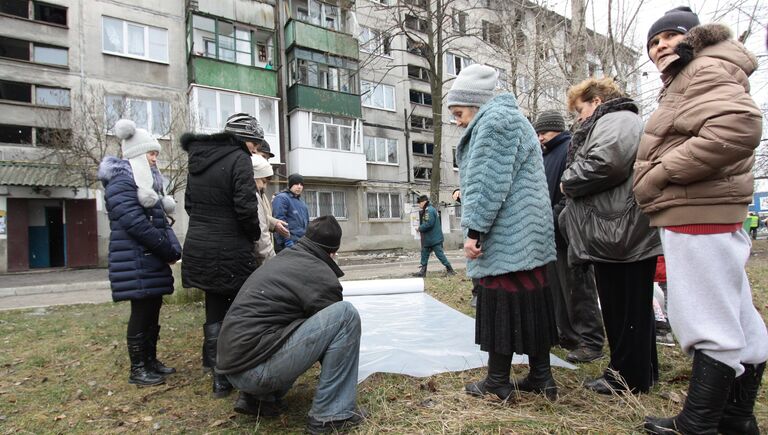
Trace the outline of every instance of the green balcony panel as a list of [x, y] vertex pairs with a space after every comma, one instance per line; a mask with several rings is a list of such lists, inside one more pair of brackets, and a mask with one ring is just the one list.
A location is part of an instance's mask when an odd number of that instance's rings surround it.
[[288, 102], [289, 110], [300, 109], [309, 111], [356, 118], [362, 118], [360, 95], [343, 93], [324, 89], [295, 84], [288, 91]]
[[277, 97], [277, 71], [242, 65], [200, 57], [192, 56], [190, 61], [189, 78], [191, 83], [267, 96]]
[[299, 21], [290, 20], [285, 28], [286, 46], [290, 47], [293, 45], [309, 48], [322, 52], [354, 59], [359, 59], [358, 41], [353, 36]]

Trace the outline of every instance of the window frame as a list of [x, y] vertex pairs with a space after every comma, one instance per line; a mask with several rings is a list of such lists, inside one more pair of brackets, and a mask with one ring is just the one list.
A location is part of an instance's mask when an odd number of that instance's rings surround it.
[[[430, 92], [426, 92], [413, 89], [409, 89], [409, 101], [412, 103], [430, 107], [432, 106], [432, 96]], [[414, 96], [416, 96], [417, 101], [414, 101]], [[429, 102], [426, 100], [429, 99]]]
[[[320, 217], [320, 205], [319, 196], [322, 192], [324, 194], [331, 193], [331, 213], [336, 219], [345, 221], [349, 219], [348, 214], [348, 210], [346, 198], [346, 192], [338, 190], [323, 190], [305, 189], [302, 194], [307, 205], [310, 220]], [[337, 195], [341, 196], [343, 204], [343, 215], [338, 215], [335, 205], [335, 199]], [[309, 200], [310, 195], [314, 197], [314, 200]]]
[[[368, 220], [379, 221], [397, 221], [403, 219], [403, 204], [400, 193], [369, 191], [367, 191], [365, 196], [366, 206], [366, 215]], [[371, 211], [369, 207], [369, 202], [372, 195], [376, 197], [376, 216], [371, 216]], [[386, 196], [387, 200], [387, 208], [389, 216], [381, 216], [382, 208], [382, 196]], [[396, 201], [399, 213], [397, 216], [394, 216], [392, 204], [393, 204], [393, 198]]]
[[[203, 131], [216, 132], [223, 130], [226, 118], [222, 116], [221, 100], [221, 96], [233, 96], [234, 106], [235, 113], [243, 112], [251, 115], [257, 118], [263, 128], [271, 126], [272, 129], [265, 128], [265, 135], [278, 135], [279, 129], [277, 114], [277, 100], [258, 95], [236, 92], [201, 86], [195, 86], [194, 99], [192, 108], [196, 115], [195, 124], [197, 128]], [[204, 125], [201, 113], [203, 112], [199, 95], [201, 90], [214, 93], [215, 104], [214, 111], [216, 118], [213, 126]], [[261, 112], [261, 101], [268, 101], [271, 106], [271, 114], [272, 118], [270, 123], [264, 122]], [[258, 107], [258, 113], [251, 113], [247, 108], [243, 108], [243, 97], [254, 99], [254, 112]]]
[[[395, 166], [399, 166], [399, 143], [398, 139], [384, 137], [363, 135], [363, 146], [367, 164], [374, 164]], [[387, 151], [385, 156], [383, 156], [381, 160], [378, 155], [379, 143], [380, 141], [384, 141], [384, 146]], [[371, 144], [367, 143], [368, 140], [373, 140], [373, 148], [374, 160], [368, 160], [368, 148]], [[389, 149], [393, 142], [395, 151], [394, 155], [395, 161], [390, 163], [389, 159]]]
[[[357, 38], [359, 43], [360, 51], [373, 55], [391, 58], [392, 57], [391, 48], [391, 37], [381, 30], [365, 26], [360, 26], [361, 30]], [[368, 47], [372, 42], [375, 43], [372, 50]], [[366, 32], [370, 36], [366, 39], [363, 38]]]
[[[450, 52], [446, 52], [446, 66], [445, 70], [447, 75], [453, 77], [457, 76], [461, 71], [463, 69], [475, 63], [471, 58], [466, 57]], [[459, 60], [458, 70], [456, 70], [457, 66], [456, 61]]]
[[482, 20], [482, 39], [486, 42], [495, 46], [501, 46], [502, 39], [502, 35], [503, 31], [500, 25], [487, 20]]
[[[105, 111], [104, 116], [106, 133], [113, 136], [115, 133], [113, 129], [114, 123], [110, 126], [109, 98], [120, 98], [122, 106], [123, 112], [116, 114], [117, 118], [116, 121], [122, 118], [130, 119], [135, 121], [131, 113], [133, 104], [144, 104], [147, 121], [146, 129], [153, 137], [163, 139], [169, 139], [173, 123], [171, 105], [169, 101], [157, 99], [152, 99], [137, 97], [121, 94], [104, 94], [104, 103]], [[153, 103], [160, 103], [165, 104], [168, 108], [168, 131], [162, 132], [162, 134], [155, 132], [153, 108]], [[138, 128], [143, 128], [137, 125]]]
[[[140, 23], [119, 18], [108, 15], [101, 15], [101, 52], [105, 54], [162, 64], [170, 66], [170, 62], [169, 29]], [[122, 48], [123, 52], [113, 51], [105, 47], [106, 40], [105, 35], [105, 23], [107, 19], [118, 21], [122, 23], [122, 34], [121, 38]], [[143, 28], [143, 35], [144, 39], [143, 48], [145, 54], [142, 56], [128, 53], [128, 29], [130, 25]], [[165, 40], [165, 60], [150, 57], [150, 29], [160, 30], [164, 32]]]
[[10, 124], [0, 123], [0, 128], [7, 127], [24, 129], [28, 129], [30, 141], [28, 142], [4, 142], [0, 141], [0, 143], [18, 146], [31, 147], [43, 147], [49, 145], [40, 142], [40, 138], [42, 137], [42, 131], [47, 130], [60, 130], [68, 133], [71, 142], [72, 130], [67, 128], [61, 129], [42, 127], [38, 127], [15, 124]]
[[[360, 80], [361, 96], [361, 106], [368, 108], [382, 110], [393, 112], [397, 111], [397, 99], [395, 86], [382, 83], [377, 83], [365, 80]], [[387, 90], [391, 90], [391, 96], [392, 108], [386, 106], [383, 107], [374, 105], [373, 94], [380, 89], [384, 93], [382, 95], [385, 105], [387, 102]]]
[[[430, 142], [418, 141], [411, 141], [411, 150], [412, 154], [417, 156], [432, 157], [434, 154], [434, 143]], [[421, 147], [423, 151], [418, 151], [415, 149], [417, 145]], [[432, 150], [430, 153], [430, 144]]]
[[[430, 167], [417, 166], [413, 166], [413, 176], [415, 181], [430, 181], [431, 179], [432, 168]], [[423, 171], [426, 177], [426, 178], [419, 177], [418, 174], [421, 171]]]
[[[354, 118], [349, 118], [310, 112], [310, 148], [352, 153], [355, 152], [355, 136], [356, 130]], [[315, 145], [314, 136], [314, 131], [315, 125], [323, 125], [323, 146], [319, 147]], [[338, 148], [328, 147], [329, 129], [335, 127], [337, 131], [336, 135]], [[349, 136], [350, 138], [349, 149], [342, 148], [342, 128], [349, 129]], [[330, 122], [318, 121], [315, 117], [325, 117], [330, 118]], [[347, 121], [350, 124], [336, 123], [336, 120], [343, 120]]]
[[[426, 68], [418, 65], [408, 64], [407, 67], [407, 76], [411, 79], [427, 82], [429, 81], [429, 70]], [[418, 76], [410, 74], [412, 68], [418, 71]]]
[[[13, 18], [27, 20], [42, 24], [50, 25], [63, 28], [68, 28], [69, 21], [68, 18], [68, 12], [69, 8], [67, 6], [34, 0], [30, 0], [26, 2], [27, 12], [25, 16], [0, 11], [0, 16], [4, 16], [13, 17]], [[37, 5], [57, 8], [63, 10], [66, 22], [63, 24], [36, 18]]]
[[[433, 131], [434, 129], [433, 119], [428, 117], [415, 115], [411, 115], [410, 120], [410, 127], [413, 129], [427, 131]], [[414, 125], [415, 120], [420, 120], [419, 125]]]

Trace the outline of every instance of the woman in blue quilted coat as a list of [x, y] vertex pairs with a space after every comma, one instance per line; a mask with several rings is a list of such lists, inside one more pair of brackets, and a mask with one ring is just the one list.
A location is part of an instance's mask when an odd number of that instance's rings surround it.
[[168, 374], [175, 373], [175, 369], [167, 367], [155, 358], [159, 333], [159, 315], [163, 295], [172, 293], [174, 280], [169, 266], [181, 258], [181, 247], [167, 219], [167, 213], [173, 213], [176, 204], [171, 197], [163, 194], [162, 178], [156, 166], [157, 157], [161, 148], [159, 144], [146, 130], [137, 128], [131, 120], [120, 120], [115, 126], [115, 134], [122, 139], [123, 160], [108, 155], [99, 166], [99, 177], [105, 189], [104, 195], [110, 222], [109, 265], [109, 277], [114, 301], [131, 300], [131, 313], [127, 329], [127, 343], [131, 366], [129, 382], [141, 386], [162, 384]]
[[[467, 274], [475, 283], [478, 294], [476, 309], [476, 342], [489, 353], [488, 372], [486, 379], [466, 385], [466, 392], [473, 395], [494, 394], [504, 400], [517, 391], [543, 394], [550, 400], [557, 399], [557, 388], [550, 369], [549, 350], [558, 340], [551, 294], [548, 287], [545, 265], [555, 260], [553, 220], [541, 149], [532, 126], [519, 110], [514, 95], [506, 93], [493, 97], [498, 75], [493, 68], [482, 65], [471, 65], [460, 72], [447, 96], [447, 104], [458, 125], [466, 128], [457, 148], [462, 202], [462, 226], [466, 232], [464, 250], [467, 257]], [[526, 377], [510, 382], [510, 367], [513, 353], [528, 355], [530, 371]]]

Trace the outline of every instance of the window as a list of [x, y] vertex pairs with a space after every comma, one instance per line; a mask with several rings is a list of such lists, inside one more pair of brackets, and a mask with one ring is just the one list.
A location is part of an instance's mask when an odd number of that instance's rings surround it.
[[394, 86], [373, 83], [366, 81], [361, 81], [362, 105], [366, 107], [395, 111], [395, 90]]
[[369, 0], [373, 3], [381, 4], [382, 5], [389, 6], [391, 1], [392, 0]]
[[30, 145], [33, 144], [32, 139], [32, 127], [13, 125], [0, 124], [0, 143], [21, 144], [26, 144]]
[[517, 88], [519, 93], [521, 93], [526, 94], [531, 92], [531, 86], [530, 79], [528, 76], [522, 75], [517, 77]]
[[423, 57], [427, 57], [428, 53], [428, 47], [423, 42], [417, 41], [409, 37], [408, 37], [406, 42], [407, 46], [407, 50], [409, 53]]
[[131, 119], [136, 123], [137, 127], [145, 129], [156, 136], [167, 136], [170, 132], [171, 120], [170, 107], [169, 103], [161, 100], [148, 100], [116, 95], [107, 95], [105, 98], [105, 107], [107, 131], [112, 134], [112, 128], [119, 119], [124, 118]]
[[413, 169], [413, 173], [414, 179], [419, 180], [430, 180], [431, 176], [431, 168], [421, 167], [414, 167]]
[[8, 58], [39, 63], [64, 66], [68, 66], [68, 52], [66, 48], [58, 47], [44, 44], [40, 44], [8, 37], [0, 37], [0, 57]]
[[56, 107], [70, 107], [70, 93], [69, 89], [51, 87], [36, 85], [35, 88], [35, 104]]
[[396, 139], [392, 139], [379, 137], [364, 136], [363, 140], [366, 156], [366, 161], [374, 163], [385, 163], [396, 164], [398, 163], [397, 152], [397, 147], [398, 143]]
[[212, 131], [221, 131], [226, 123], [226, 119], [234, 113], [246, 113], [256, 117], [267, 135], [277, 134], [276, 114], [276, 104], [275, 100], [248, 95], [222, 91], [200, 87], [196, 87], [197, 102], [196, 113], [198, 124], [203, 130]]
[[68, 65], [68, 53], [67, 49], [58, 47], [33, 43], [33, 62], [64, 66]]
[[446, 70], [449, 75], [455, 76], [459, 74], [462, 69], [474, 63], [471, 59], [462, 57], [458, 55], [449, 52], [446, 55]]
[[358, 88], [356, 78], [357, 62], [343, 58], [312, 51], [300, 49], [293, 49], [288, 57], [290, 87], [296, 83], [320, 88], [349, 93], [356, 93]]
[[337, 31], [341, 30], [342, 24], [342, 19], [341, 15], [342, 11], [338, 6], [322, 3], [317, 0], [307, 0], [305, 5], [300, 3], [296, 7], [296, 18], [300, 20], [308, 22], [312, 24]]
[[506, 72], [503, 68], [492, 67], [497, 71], [498, 75], [496, 86], [497, 89], [506, 89], [507, 87], [507, 77]]
[[30, 103], [32, 96], [32, 85], [29, 84], [0, 80], [0, 100], [23, 102]]
[[434, 145], [433, 143], [413, 141], [411, 146], [413, 154], [420, 155], [428, 156], [432, 156], [434, 152]]
[[0, 143], [3, 143], [38, 146], [59, 146], [69, 144], [72, 139], [72, 132], [68, 129], [57, 129], [14, 125], [0, 124]]
[[391, 50], [390, 46], [391, 38], [381, 33], [381, 31], [365, 27], [361, 27], [361, 32], [358, 38], [360, 45], [360, 49], [365, 52], [377, 55], [391, 55]]
[[346, 219], [347, 215], [345, 197], [345, 193], [341, 191], [312, 191], [304, 190], [303, 196], [308, 208], [310, 220], [322, 216], [331, 215], [339, 219]]
[[458, 164], [457, 155], [457, 148], [453, 148], [452, 151], [452, 162], [454, 170], [459, 168]]
[[70, 107], [70, 94], [68, 89], [58, 88], [32, 84], [0, 80], [0, 100], [13, 101], [27, 103], [33, 103], [38, 105], [58, 107]]
[[483, 20], [482, 23], [482, 39], [485, 41], [497, 46], [501, 45], [502, 30], [500, 25]]
[[428, 25], [427, 21], [421, 18], [411, 15], [406, 15], [404, 21], [404, 26], [407, 28], [412, 30], [426, 33], [428, 30]]
[[72, 131], [69, 129], [43, 128], [37, 127], [35, 129], [36, 145], [38, 146], [59, 147], [70, 144], [72, 140]]
[[192, 15], [191, 51], [193, 55], [208, 57], [220, 60], [244, 65], [264, 67], [272, 63], [273, 55], [273, 44], [272, 33], [229, 21], [197, 15]]
[[102, 16], [102, 52], [145, 60], [168, 63], [168, 33], [166, 29], [135, 23], [111, 17]]
[[432, 119], [427, 117], [415, 116], [412, 115], [410, 119], [411, 119], [410, 125], [412, 129], [428, 130], [432, 130], [433, 126]]
[[410, 101], [417, 104], [428, 105], [432, 106], [432, 97], [430, 93], [423, 92], [411, 89], [409, 92], [410, 96]]
[[425, 81], [429, 81], [429, 71], [425, 68], [413, 65], [408, 65], [407, 68], [409, 78], [412, 78], [418, 80]]
[[401, 217], [400, 195], [392, 193], [367, 193], [367, 201], [368, 219], [400, 219]]
[[346, 151], [351, 151], [353, 140], [353, 130], [354, 120], [346, 118], [342, 118], [312, 113], [311, 118], [311, 134], [313, 147]]
[[465, 12], [460, 12], [453, 8], [453, 21], [452, 25], [454, 32], [458, 33], [463, 35], [466, 34], [466, 25], [468, 14]]
[[[4, 0], [0, 2], [0, 13], [3, 13], [23, 18], [31, 19], [37, 21], [65, 26], [67, 25], [67, 8], [58, 5], [54, 5], [36, 1]], [[30, 2], [33, 6], [30, 9]], [[30, 17], [30, 11], [32, 14]]]
[[428, 0], [403, 0], [404, 3], [413, 6], [421, 7], [422, 8], [426, 8]]

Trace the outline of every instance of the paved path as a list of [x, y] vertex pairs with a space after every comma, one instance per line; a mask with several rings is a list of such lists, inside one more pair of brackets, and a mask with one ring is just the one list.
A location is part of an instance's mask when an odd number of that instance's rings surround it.
[[[102, 303], [111, 301], [110, 287], [106, 269], [62, 270], [50, 270], [0, 275], [0, 310], [31, 308], [58, 305], [68, 305], [86, 303]], [[341, 280], [354, 280], [407, 277], [419, 269], [419, 261], [416, 254], [410, 253], [396, 258], [382, 258], [363, 256], [351, 258], [341, 258], [341, 263], [348, 261], [353, 264], [341, 265], [345, 275]], [[466, 265], [461, 252], [457, 250], [445, 252], [455, 269], [463, 270]], [[430, 271], [444, 271], [442, 265], [432, 256], [428, 269]]]

